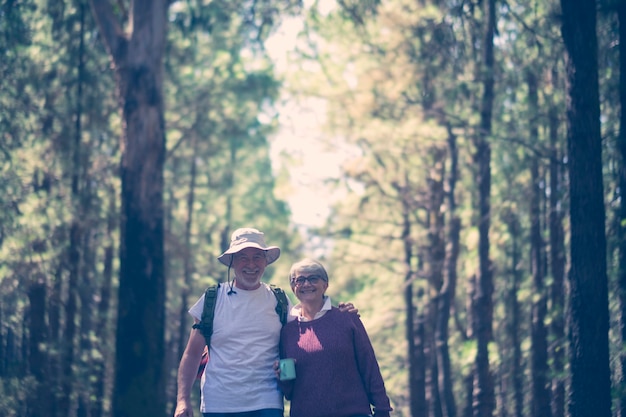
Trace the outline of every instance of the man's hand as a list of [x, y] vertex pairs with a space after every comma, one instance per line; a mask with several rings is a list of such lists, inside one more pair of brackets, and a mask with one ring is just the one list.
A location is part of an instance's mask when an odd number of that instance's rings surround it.
[[360, 315], [358, 314], [358, 310], [351, 302], [345, 303], [342, 302], [338, 304], [338, 307], [341, 312], [345, 312], [357, 314], [360, 318]]
[[280, 380], [280, 370], [279, 361], [277, 360], [275, 360], [273, 366], [274, 371], [277, 379]]
[[177, 402], [177, 406], [175, 410], [174, 417], [193, 417], [193, 409], [191, 405], [189, 400], [185, 400], [183, 401], [179, 401]]

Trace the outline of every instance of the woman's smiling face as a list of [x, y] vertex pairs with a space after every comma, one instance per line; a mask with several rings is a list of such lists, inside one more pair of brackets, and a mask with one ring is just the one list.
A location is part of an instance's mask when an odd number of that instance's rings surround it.
[[328, 282], [321, 276], [315, 273], [309, 273], [299, 270], [295, 273], [295, 277], [291, 281], [291, 286], [297, 298], [302, 302], [321, 301], [328, 286]]

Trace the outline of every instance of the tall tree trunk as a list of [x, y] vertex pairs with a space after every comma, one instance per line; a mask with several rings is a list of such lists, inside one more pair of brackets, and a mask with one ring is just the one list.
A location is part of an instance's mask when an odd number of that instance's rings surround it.
[[524, 377], [523, 356], [520, 338], [520, 326], [521, 322], [518, 295], [519, 286], [522, 280], [520, 268], [520, 262], [521, 256], [518, 242], [521, 240], [521, 227], [517, 216], [513, 211], [505, 220], [512, 243], [511, 254], [511, 284], [508, 290], [507, 301], [507, 311], [510, 317], [508, 328], [508, 332], [512, 353], [511, 362], [511, 375], [513, 391], [513, 408], [515, 417], [523, 417], [524, 403]]
[[413, 299], [413, 287], [412, 282], [414, 275], [411, 265], [413, 256], [413, 243], [411, 237], [410, 206], [407, 201], [407, 198], [403, 196], [403, 229], [401, 237], [403, 242], [404, 248], [405, 267], [406, 269], [404, 295], [406, 319], [405, 324], [409, 370], [409, 393], [410, 411], [412, 417], [422, 417], [426, 411], [423, 360], [421, 363], [416, 350], [416, 317], [415, 307]]
[[[97, 368], [95, 361], [93, 337], [95, 333], [93, 306], [94, 294], [97, 294], [96, 281], [96, 269], [97, 265], [96, 254], [93, 249], [95, 245], [92, 234], [86, 231], [83, 237], [83, 263], [79, 295], [80, 295], [80, 332], [79, 357], [88, 359], [79, 361], [79, 377], [78, 381], [80, 385], [78, 392], [78, 406], [77, 417], [95, 417], [93, 414], [94, 403], [96, 403], [91, 399], [95, 396], [94, 385], [90, 383]], [[89, 212], [93, 209], [86, 205], [85, 212]], [[84, 189], [83, 193], [88, 192]]]
[[60, 407], [60, 382], [62, 374], [61, 369], [61, 360], [59, 352], [62, 345], [61, 336], [61, 316], [63, 277], [60, 265], [54, 273], [53, 281], [48, 298], [48, 335], [50, 346], [54, 348], [49, 353], [49, 376], [51, 396], [51, 404], [47, 416], [54, 417], [58, 415]]
[[5, 323], [4, 318], [5, 314], [4, 313], [4, 309], [0, 306], [0, 325], [0, 342], [0, 378], [7, 376], [7, 356], [6, 341], [4, 323]]
[[[192, 235], [194, 204], [195, 200], [197, 176], [197, 168], [196, 157], [191, 159], [189, 175], [190, 179], [187, 197], [186, 219], [184, 241], [185, 248], [184, 255], [184, 261], [183, 283], [180, 294], [180, 308], [178, 314], [178, 322], [180, 323], [177, 336], [173, 343], [174, 349], [176, 353], [176, 363], [179, 363], [186, 345], [186, 340], [192, 324], [186, 325], [184, 323], [189, 323], [190, 319], [188, 312], [191, 290], [193, 269], [192, 260]], [[191, 138], [192, 142], [193, 155], [197, 155], [198, 143], [198, 139], [195, 135]], [[173, 407], [176, 405], [176, 391], [175, 385], [171, 395]]]
[[[426, 376], [427, 370], [425, 348], [425, 343], [426, 333], [425, 324], [426, 320], [423, 312], [416, 312], [416, 320], [413, 324], [415, 328], [415, 336], [413, 357], [415, 361], [415, 372], [413, 375], [415, 387], [417, 394], [414, 400], [413, 396], [411, 400], [416, 402], [411, 407], [412, 417], [418, 417], [429, 416], [429, 405], [426, 394]], [[424, 294], [417, 294], [422, 298]]]
[[468, 374], [470, 375], [465, 376], [463, 380], [464, 384], [466, 401], [465, 405], [463, 409], [463, 417], [472, 417], [473, 413], [474, 385], [474, 379], [475, 371], [473, 370]]
[[65, 328], [63, 348], [61, 384], [62, 388], [59, 413], [63, 416], [71, 416], [75, 414], [74, 394], [75, 366], [76, 347], [75, 342], [77, 331], [75, 318], [78, 312], [78, 296], [83, 255], [81, 249], [84, 233], [81, 187], [81, 146], [82, 124], [82, 96], [84, 65], [84, 27], [85, 11], [83, 10], [80, 17], [80, 33], [78, 59], [77, 65], [78, 69], [76, 98], [75, 121], [73, 142], [71, 148], [72, 155], [70, 168], [71, 184], [72, 218], [70, 229], [70, 240], [68, 252], [69, 279], [68, 284], [68, 297], [65, 310]]
[[440, 388], [441, 380], [438, 357], [440, 348], [438, 335], [439, 313], [442, 296], [441, 291], [443, 286], [445, 257], [445, 243], [444, 234], [445, 224], [443, 207], [445, 200], [444, 186], [445, 174], [445, 160], [446, 154], [445, 149], [432, 148], [430, 152], [432, 156], [432, 174], [428, 181], [428, 236], [426, 254], [428, 272], [429, 290], [427, 313], [428, 320], [427, 329], [427, 348], [430, 376], [428, 385], [430, 394], [429, 403], [432, 417], [443, 417], [443, 409]]
[[105, 241], [109, 243], [104, 249], [104, 254], [102, 280], [100, 291], [100, 299], [98, 304], [98, 308], [96, 333], [97, 339], [101, 341], [99, 347], [100, 355], [94, 362], [94, 373], [95, 375], [93, 409], [93, 417], [102, 417], [104, 413], [104, 408], [105, 400], [108, 396], [107, 387], [109, 380], [106, 364], [111, 362], [113, 351], [109, 348], [109, 344], [104, 342], [111, 340], [111, 307], [114, 253], [114, 248], [113, 237], [117, 228], [117, 216], [116, 199], [114, 194], [111, 190], [109, 193], [109, 204], [107, 214], [107, 228]]
[[68, 262], [70, 268], [67, 289], [67, 298], [65, 306], [65, 324], [63, 338], [60, 343], [61, 347], [61, 372], [60, 379], [61, 383], [59, 406], [59, 415], [71, 417], [74, 414], [72, 402], [73, 394], [74, 368], [76, 329], [76, 318], [78, 306], [78, 295], [77, 297], [79, 272], [80, 252], [79, 246], [80, 244], [80, 227], [78, 224], [79, 220], [76, 217], [71, 225], [70, 236], [69, 261]]
[[[551, 353], [553, 375], [552, 380], [551, 411], [553, 417], [565, 417], [565, 380], [563, 376], [565, 372], [565, 308], [564, 304], [565, 296], [565, 250], [563, 220], [563, 212], [561, 208], [562, 184], [562, 167], [560, 153], [558, 148], [560, 108], [552, 101], [549, 111], [550, 163], [550, 188], [551, 192], [549, 198], [549, 224], [551, 271], [552, 278], [551, 291], [551, 314], [552, 318], [550, 329], [552, 334]], [[552, 68], [550, 77], [553, 90], [557, 91], [558, 79], [558, 69]]]
[[[531, 358], [532, 416], [537, 417], [551, 417], [550, 394], [548, 390], [548, 355], [547, 338], [545, 322], [546, 312], [546, 297], [544, 285], [545, 266], [544, 259], [544, 245], [541, 230], [541, 200], [542, 188], [540, 183], [544, 180], [540, 177], [538, 159], [537, 155], [531, 155], [531, 188], [530, 211], [531, 270], [533, 281], [534, 295], [532, 305], [531, 338]], [[528, 90], [529, 116], [529, 124], [530, 128], [529, 137], [530, 143], [538, 143], [539, 138], [537, 125], [539, 104], [538, 99], [538, 83], [534, 68], [528, 68], [526, 74]]]
[[501, 362], [497, 365], [498, 372], [496, 398], [498, 402], [496, 404], [496, 414], [500, 417], [508, 417], [508, 413], [506, 397], [508, 393], [507, 386], [507, 382], [504, 376], [506, 375], [505, 364]]
[[[83, 179], [87, 176], [85, 167], [89, 165], [89, 150], [82, 146], [81, 141], [82, 134], [83, 94], [83, 86], [85, 78], [85, 26], [86, 16], [89, 11], [88, 6], [85, 2], [81, 1], [79, 5], [80, 30], [79, 41], [76, 102], [75, 135], [73, 173], [74, 179], [72, 189], [76, 199], [75, 206], [79, 220], [79, 242], [81, 250], [79, 254], [79, 283], [78, 294], [80, 302], [79, 318], [80, 326], [78, 357], [85, 358], [91, 358], [92, 310], [94, 271], [96, 261], [90, 244], [91, 238], [86, 221], [86, 214], [92, 211], [90, 199], [90, 181]], [[91, 417], [91, 406], [92, 386], [89, 382], [93, 370], [91, 366], [92, 362], [88, 361], [78, 361], [78, 372], [80, 388], [77, 392], [78, 406], [77, 417]]]
[[[184, 278], [183, 287], [181, 293], [181, 305], [179, 313], [179, 319], [181, 324], [178, 336], [177, 355], [179, 361], [185, 348], [186, 338], [190, 329], [182, 324], [188, 322], [189, 317], [188, 308], [192, 275], [191, 238], [192, 232], [194, 206], [196, 187], [196, 176], [197, 170], [196, 157], [191, 159], [190, 170], [190, 182], [187, 197], [187, 218], [185, 226], [185, 231], [184, 242], [185, 246], [184, 259]], [[192, 147], [194, 155], [197, 155], [198, 140], [194, 135], [192, 139]]]
[[438, 320], [436, 328], [437, 359], [439, 370], [439, 389], [441, 393], [443, 414], [446, 417], [456, 417], [457, 409], [453, 389], [452, 373], [448, 342], [449, 336], [449, 322], [456, 292], [457, 274], [457, 265], [460, 249], [460, 236], [461, 222], [456, 212], [456, 202], [455, 195], [458, 176], [458, 153], [456, 137], [448, 126], [448, 148], [450, 164], [450, 170], [448, 178], [448, 192], [447, 196], [449, 220], [448, 225], [448, 247], [445, 259], [445, 266], [444, 279], [440, 294], [438, 306]]
[[50, 390], [49, 383], [47, 378], [49, 374], [47, 365], [48, 361], [44, 346], [48, 342], [47, 328], [45, 320], [46, 314], [46, 298], [47, 292], [45, 278], [41, 275], [36, 278], [30, 285], [28, 289], [29, 309], [29, 317], [30, 321], [29, 328], [30, 333], [29, 340], [29, 348], [28, 365], [30, 374], [35, 378], [36, 384], [36, 388], [31, 395], [28, 402], [30, 407], [28, 417], [46, 417], [49, 415], [47, 411], [51, 404]]
[[489, 228], [490, 229], [491, 153], [489, 138], [491, 134], [492, 118], [492, 111], [494, 96], [494, 46], [493, 42], [495, 30], [495, 0], [486, 0], [483, 4], [486, 9], [484, 15], [487, 19], [484, 31], [482, 72], [483, 92], [480, 115], [480, 130], [476, 139], [476, 150], [475, 159], [478, 169], [479, 217], [478, 221], [479, 239], [478, 255], [479, 259], [479, 272], [474, 305], [475, 313], [473, 322], [474, 330], [474, 336], [477, 342], [477, 352], [475, 360], [476, 367], [473, 413], [474, 417], [492, 417], [495, 406], [494, 384], [489, 362], [489, 344], [493, 338], [492, 322], [493, 312], [493, 281], [490, 257]]
[[532, 416], [537, 417], [551, 417], [550, 396], [547, 383], [548, 377], [547, 337], [545, 324], [546, 310], [546, 299], [544, 283], [543, 241], [541, 236], [540, 215], [540, 206], [539, 202], [541, 190], [538, 162], [536, 156], [532, 156], [531, 167], [531, 181], [532, 185], [530, 214], [531, 218], [531, 266], [533, 281], [533, 289], [534, 295], [532, 303], [531, 338], [531, 360]]
[[114, 14], [112, 4], [107, 0], [92, 0], [93, 13], [114, 65], [123, 123], [121, 174], [122, 193], [119, 298], [116, 337], [116, 357], [112, 408], [114, 417], [127, 417], [143, 415], [164, 416], [166, 406], [164, 360], [165, 288], [163, 230], [163, 169], [165, 157], [165, 130], [163, 88], [163, 62], [168, 0], [134, 0], [131, 5], [132, 33], [125, 35]]
[[5, 355], [3, 358], [4, 363], [2, 367], [4, 368], [5, 375], [11, 376], [15, 375], [14, 363], [18, 363], [16, 361], [15, 349], [16, 351], [15, 342], [15, 332], [12, 327], [8, 327], [5, 340]]
[[[436, 360], [436, 354], [437, 354], [435, 345], [431, 342], [431, 346], [427, 351], [427, 353], [430, 358], [430, 376], [429, 389], [430, 395], [429, 404], [430, 416], [435, 417], [443, 417], [443, 409], [441, 403], [441, 397], [438, 384], [440, 379], [439, 374], [438, 364]], [[430, 335], [429, 339], [434, 342], [434, 338]]]
[[[620, 325], [622, 346], [626, 346], [626, 2], [620, 1], [618, 5], [619, 31], [620, 77], [620, 123], [619, 142], [620, 162], [619, 173], [620, 203], [618, 221], [619, 256], [618, 277], [618, 286], [620, 305]], [[626, 352], [622, 349], [620, 356], [620, 364], [621, 368], [619, 385], [620, 399], [618, 406], [618, 412], [620, 417], [626, 417]]]
[[79, 362], [79, 376], [78, 381], [80, 385], [78, 392], [78, 417], [84, 416], [89, 417], [93, 417], [93, 402], [91, 399], [94, 395], [93, 386], [90, 382], [96, 369], [93, 359], [93, 352], [94, 346], [92, 342], [94, 328], [93, 321], [93, 296], [95, 292], [94, 280], [95, 276], [93, 268], [97, 265], [88, 236], [86, 235], [84, 240], [84, 256], [83, 269], [80, 291], [80, 330], [79, 357], [88, 359]]
[[604, 196], [603, 189], [596, 28], [596, 2], [592, 0], [562, 0], [562, 34], [567, 53], [566, 68], [568, 87], [567, 117], [568, 123], [568, 163], [570, 182], [570, 215], [571, 229], [570, 310], [569, 324], [571, 382], [570, 386], [569, 407], [571, 417], [611, 417], [610, 368], [609, 363], [608, 332], [609, 328]]
[[[476, 275], [471, 275], [467, 281], [467, 297], [466, 302], [467, 320], [470, 325], [467, 330], [467, 335], [469, 339], [475, 339], [474, 330], [475, 326], [474, 325], [476, 310], [474, 304], [476, 300], [477, 284], [477, 279]], [[464, 384], [466, 393], [466, 402], [463, 411], [463, 417], [473, 417], [474, 412], [475, 396], [476, 366], [476, 362], [474, 362], [464, 380]]]

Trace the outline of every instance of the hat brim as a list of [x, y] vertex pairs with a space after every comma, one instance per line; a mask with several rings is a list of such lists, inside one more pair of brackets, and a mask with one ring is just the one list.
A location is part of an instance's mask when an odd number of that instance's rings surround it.
[[270, 265], [278, 259], [280, 255], [280, 248], [276, 247], [277, 246], [262, 247], [258, 244], [254, 242], [247, 242], [240, 245], [235, 248], [230, 248], [217, 258], [223, 264], [227, 266], [232, 266], [232, 256], [237, 253], [244, 249], [249, 248], [256, 248], [262, 250], [266, 252], [267, 265]]

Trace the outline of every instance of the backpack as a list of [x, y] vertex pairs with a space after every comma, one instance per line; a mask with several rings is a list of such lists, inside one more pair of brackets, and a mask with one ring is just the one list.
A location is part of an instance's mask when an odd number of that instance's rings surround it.
[[[208, 350], [210, 345], [213, 328], [213, 321], [217, 296], [220, 283], [210, 286], [206, 289], [204, 303], [203, 311], [200, 322], [193, 325], [193, 329], [198, 329], [204, 336], [206, 343], [202, 356], [202, 359], [197, 374], [197, 379], [200, 379], [204, 371], [205, 366], [208, 361]], [[277, 301], [275, 310], [278, 315], [282, 325], [286, 325], [288, 314], [288, 301], [285, 292], [280, 288], [271, 284], [269, 286], [273, 293]]]

